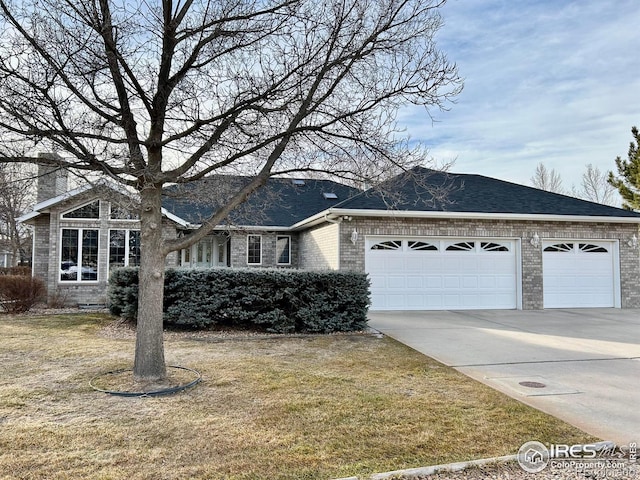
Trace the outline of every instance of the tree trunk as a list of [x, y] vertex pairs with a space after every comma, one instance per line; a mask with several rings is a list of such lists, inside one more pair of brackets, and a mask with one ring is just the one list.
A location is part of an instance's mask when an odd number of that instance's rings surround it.
[[152, 188], [145, 188], [140, 192], [142, 204], [141, 213], [141, 253], [139, 273], [139, 291], [134, 375], [136, 379], [151, 381], [160, 380], [166, 376], [166, 368], [164, 356], [163, 335], [163, 314], [164, 270], [165, 256], [163, 252], [162, 237], [161, 188]]

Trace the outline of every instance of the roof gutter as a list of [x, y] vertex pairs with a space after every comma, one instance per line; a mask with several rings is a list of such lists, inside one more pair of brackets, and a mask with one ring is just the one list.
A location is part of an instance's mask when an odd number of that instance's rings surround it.
[[330, 208], [295, 224], [290, 229], [295, 230], [308, 228], [333, 218], [348, 216], [353, 217], [381, 217], [404, 218], [447, 219], [462, 219], [527, 221], [570, 222], [593, 223], [640, 224], [640, 217], [587, 216], [579, 215], [535, 214], [497, 213], [473, 212], [418, 211], [375, 210]]

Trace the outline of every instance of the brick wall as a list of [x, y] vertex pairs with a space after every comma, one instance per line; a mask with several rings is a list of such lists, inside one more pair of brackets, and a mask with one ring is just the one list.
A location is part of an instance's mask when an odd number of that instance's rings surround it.
[[[365, 272], [365, 236], [372, 235], [423, 236], [444, 237], [506, 238], [521, 239], [522, 300], [524, 309], [543, 309], [542, 240], [548, 239], [605, 240], [617, 240], [619, 245], [621, 302], [622, 308], [640, 308], [640, 256], [638, 248], [631, 248], [628, 244], [629, 239], [638, 232], [638, 226], [633, 224], [584, 223], [580, 222], [552, 222], [483, 220], [387, 219], [362, 217], [343, 224], [340, 236], [340, 269]], [[535, 232], [540, 238], [540, 246], [535, 247], [529, 241]], [[349, 240], [354, 227], [358, 232], [358, 239], [355, 245]]]
[[[239, 268], [248, 267], [267, 267], [290, 268], [299, 268], [299, 238], [297, 233], [293, 232], [270, 232], [248, 231], [240, 231], [231, 233], [229, 248], [232, 250], [230, 255], [231, 263], [231, 267]], [[260, 235], [262, 244], [262, 263], [259, 265], [251, 265], [247, 264], [247, 235]], [[278, 236], [289, 236], [291, 239], [291, 265], [281, 265], [277, 264], [276, 253], [276, 241]]]
[[[36, 198], [37, 203], [56, 197], [67, 191], [68, 175], [66, 170], [53, 166], [41, 164], [38, 167], [37, 191]], [[38, 154], [40, 158], [62, 159], [57, 154], [51, 153]]]

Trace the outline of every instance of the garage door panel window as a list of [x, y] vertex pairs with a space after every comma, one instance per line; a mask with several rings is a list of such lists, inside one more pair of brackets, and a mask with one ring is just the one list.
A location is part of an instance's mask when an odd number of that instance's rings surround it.
[[584, 243], [580, 243], [579, 245], [579, 249], [583, 252], [588, 253], [608, 253], [608, 251], [605, 247], [598, 245]]
[[438, 251], [438, 247], [437, 246], [427, 242], [417, 241], [409, 241], [408, 244], [409, 249], [415, 251]]
[[492, 242], [481, 242], [481, 249], [487, 252], [509, 252], [510, 250], [508, 246], [503, 244]]
[[544, 248], [545, 253], [546, 252], [568, 252], [573, 251], [574, 245], [571, 243], [560, 243], [556, 244], [550, 245]]
[[456, 242], [458, 243], [451, 244], [446, 247], [446, 251], [458, 251], [467, 252], [474, 251], [475, 249], [475, 242]]
[[400, 250], [402, 246], [402, 240], [391, 240], [379, 242], [375, 244], [371, 247], [371, 250]]

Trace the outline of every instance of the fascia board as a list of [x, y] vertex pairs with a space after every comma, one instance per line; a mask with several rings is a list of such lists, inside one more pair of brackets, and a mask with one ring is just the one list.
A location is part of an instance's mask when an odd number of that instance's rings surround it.
[[40, 215], [42, 213], [38, 211], [33, 211], [29, 213], [28, 213], [17, 218], [16, 217], [16, 221], [20, 223], [24, 223]]
[[34, 212], [38, 212], [46, 209], [61, 202], [83, 193], [94, 187], [94, 185], [83, 185], [73, 190], [69, 191], [57, 196], [39, 203], [33, 206]]
[[186, 228], [197, 228], [197, 226], [192, 224], [191, 224], [180, 217], [170, 212], [163, 207], [161, 209], [161, 213], [170, 220]]
[[618, 223], [640, 224], [640, 217], [591, 216], [547, 214], [522, 214], [500, 213], [470, 212], [419, 211], [375, 210], [330, 208], [293, 225], [292, 229], [297, 230], [315, 225], [323, 222], [327, 216], [389, 217], [394, 218], [456, 219], [462, 219], [528, 221], [567, 222], [596, 223]]
[[[293, 227], [281, 226], [249, 225], [232, 225], [234, 226], [226, 225], [217, 225], [213, 230], [241, 231], [245, 230], [258, 231], [291, 231]], [[185, 223], [185, 228], [195, 229], [200, 228], [202, 224], [195, 224]]]

